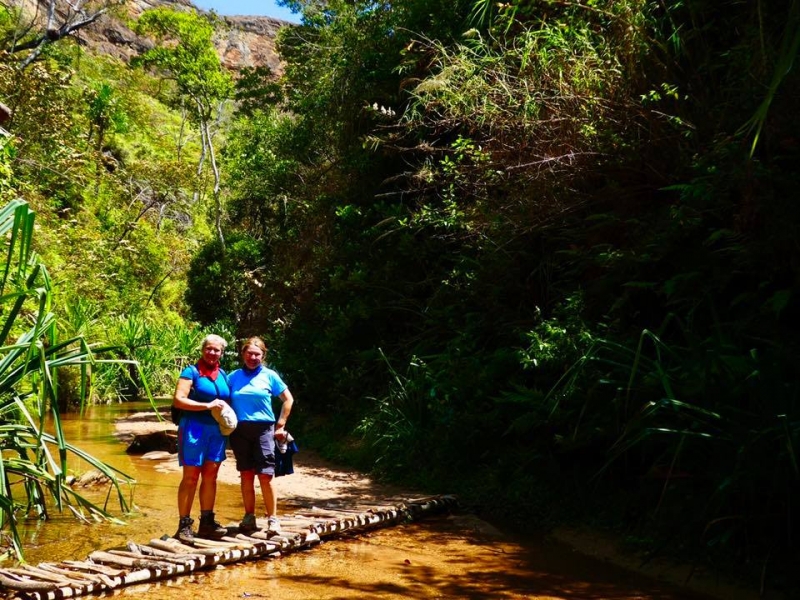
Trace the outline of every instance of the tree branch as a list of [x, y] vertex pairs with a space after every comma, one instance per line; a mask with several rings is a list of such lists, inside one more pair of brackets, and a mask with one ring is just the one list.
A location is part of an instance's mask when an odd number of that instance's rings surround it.
[[21, 68], [25, 68], [37, 59], [47, 45], [69, 36], [95, 22], [103, 15], [107, 13], [110, 8], [119, 2], [111, 2], [94, 12], [88, 13], [81, 8], [68, 2], [69, 12], [60, 26], [56, 25], [56, 0], [50, 0], [47, 9], [46, 23], [42, 32], [31, 39], [13, 46], [9, 49], [10, 53], [15, 54], [26, 51], [32, 50], [20, 64]]

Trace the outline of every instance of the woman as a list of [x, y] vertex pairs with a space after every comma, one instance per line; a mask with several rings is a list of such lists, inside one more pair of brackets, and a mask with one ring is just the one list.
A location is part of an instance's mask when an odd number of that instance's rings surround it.
[[[255, 491], [254, 482], [257, 474], [260, 483], [268, 524], [268, 532], [280, 533], [280, 527], [277, 515], [277, 499], [273, 484], [275, 469], [275, 440], [282, 441], [286, 439], [285, 426], [293, 405], [294, 400], [287, 386], [276, 372], [263, 365], [267, 349], [263, 340], [255, 336], [245, 341], [241, 353], [243, 367], [233, 372], [230, 377], [232, 403], [238, 422], [237, 428], [231, 435], [230, 439], [241, 481], [241, 489], [245, 514], [239, 526], [241, 532], [251, 532], [258, 529], [255, 516]], [[272, 397], [278, 397], [282, 402], [279, 417], [275, 418], [272, 405]]]
[[197, 535], [201, 537], [221, 537], [228, 531], [214, 520], [214, 508], [218, 469], [226, 454], [226, 438], [222, 433], [213, 413], [222, 411], [230, 397], [230, 387], [225, 373], [218, 365], [228, 342], [219, 336], [211, 334], [204, 338], [201, 348], [201, 357], [197, 364], [187, 366], [180, 374], [173, 400], [173, 406], [182, 411], [178, 432], [178, 458], [184, 472], [178, 490], [179, 527], [175, 537], [186, 544], [194, 540], [191, 512], [195, 494], [199, 480], [200, 522]]

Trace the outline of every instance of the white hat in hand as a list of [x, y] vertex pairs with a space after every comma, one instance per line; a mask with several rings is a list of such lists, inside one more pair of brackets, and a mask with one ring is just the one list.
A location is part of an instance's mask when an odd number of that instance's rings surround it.
[[212, 408], [211, 413], [219, 425], [221, 433], [225, 436], [230, 435], [235, 429], [238, 423], [235, 411], [234, 411], [230, 405], [226, 404], [223, 408]]

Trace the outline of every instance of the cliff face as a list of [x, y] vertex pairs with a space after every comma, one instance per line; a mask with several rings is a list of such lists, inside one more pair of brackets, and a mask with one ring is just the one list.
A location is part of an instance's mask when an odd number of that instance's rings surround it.
[[[246, 16], [220, 17], [214, 42], [223, 65], [234, 72], [244, 67], [268, 66], [275, 74], [280, 74], [282, 68], [275, 46], [275, 40], [279, 27], [292, 25], [287, 22], [267, 17]], [[188, 0], [129, 0], [113, 13], [103, 15], [93, 24], [76, 32], [74, 36], [78, 41], [100, 53], [111, 55], [126, 61], [152, 46], [152, 41], [134, 34], [126, 23], [140, 15], [143, 11], [160, 6], [165, 6], [177, 10], [195, 10], [201, 13], [207, 12], [197, 8]]]
[[260, 17], [237, 16], [222, 18], [228, 27], [227, 31], [219, 31], [215, 41], [223, 65], [230, 69], [235, 70], [245, 66], [268, 66], [276, 75], [282, 71], [280, 60], [275, 48], [275, 40], [278, 30], [283, 26], [291, 26], [291, 24], [280, 20], [267, 17]]

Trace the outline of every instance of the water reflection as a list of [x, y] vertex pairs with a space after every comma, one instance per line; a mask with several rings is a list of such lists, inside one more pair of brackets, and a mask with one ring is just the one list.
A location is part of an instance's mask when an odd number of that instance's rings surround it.
[[[111, 595], [163, 600], [175, 600], [188, 594], [222, 598], [246, 597], [307, 599], [398, 598], [508, 599], [525, 598], [571, 600], [687, 600], [701, 597], [582, 556], [561, 545], [543, 540], [517, 543], [472, 516], [461, 515], [438, 517], [353, 537], [325, 542], [315, 548], [278, 559], [262, 559], [166, 581], [123, 588]], [[181, 474], [158, 472], [153, 462], [126, 455], [124, 446], [113, 436], [113, 419], [140, 406], [119, 405], [93, 408], [85, 415], [69, 415], [63, 420], [67, 440], [137, 479], [133, 495], [136, 511], [123, 526], [111, 524], [82, 525], [67, 512], [46, 523], [30, 521], [22, 529], [29, 563], [85, 558], [91, 551], [124, 545], [128, 540], [143, 542], [174, 530], [176, 523], [176, 494]], [[225, 520], [238, 518], [241, 508], [238, 486], [219, 483], [217, 513]], [[88, 467], [80, 461], [73, 461], [70, 468], [79, 471]]]

